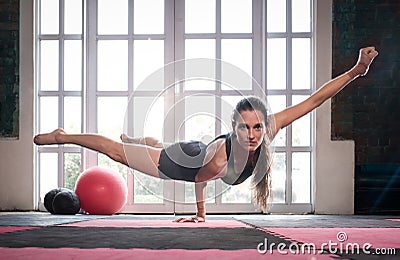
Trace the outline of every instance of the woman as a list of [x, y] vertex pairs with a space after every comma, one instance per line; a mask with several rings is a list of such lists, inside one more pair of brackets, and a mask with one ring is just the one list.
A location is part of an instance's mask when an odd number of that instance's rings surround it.
[[253, 194], [260, 207], [265, 208], [271, 193], [270, 164], [268, 146], [279, 130], [318, 107], [337, 93], [353, 80], [366, 74], [372, 61], [378, 54], [374, 47], [360, 49], [359, 58], [356, 65], [348, 71], [323, 85], [320, 89], [303, 102], [272, 115], [268, 115], [264, 103], [256, 97], [245, 98], [238, 103], [233, 113], [232, 120], [232, 133], [218, 137], [208, 145], [198, 142], [182, 142], [173, 144], [165, 148], [154, 138], [131, 138], [125, 135], [120, 135], [123, 143], [114, 141], [103, 136], [91, 134], [67, 134], [61, 128], [49, 133], [35, 136], [34, 141], [37, 145], [58, 144], [76, 144], [105, 154], [114, 160], [149, 175], [160, 178], [169, 178], [196, 182], [195, 189], [197, 205], [197, 213], [194, 217], [176, 219], [180, 222], [204, 222], [206, 217], [205, 202], [205, 193], [207, 181], [218, 178], [231, 185], [237, 185], [252, 175], [252, 182], [255, 186]]

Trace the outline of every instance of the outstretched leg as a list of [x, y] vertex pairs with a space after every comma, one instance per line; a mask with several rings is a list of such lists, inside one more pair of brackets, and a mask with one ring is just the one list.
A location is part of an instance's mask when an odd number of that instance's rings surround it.
[[160, 155], [161, 149], [144, 145], [126, 144], [121, 143], [100, 135], [92, 134], [68, 134], [62, 129], [57, 129], [52, 132], [35, 136], [34, 140], [35, 144], [39, 145], [62, 144], [75, 144], [101, 153], [106, 155], [112, 159], [134, 169], [155, 177], [159, 177], [158, 168], [158, 162]]

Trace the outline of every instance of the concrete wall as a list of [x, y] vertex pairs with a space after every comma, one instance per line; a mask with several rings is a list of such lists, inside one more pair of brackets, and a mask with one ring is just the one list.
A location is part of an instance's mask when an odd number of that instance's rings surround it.
[[4, 1], [0, 1], [0, 134], [1, 138], [17, 138], [19, 135], [19, 56], [19, 12], [19, 0], [12, 0]]
[[353, 139], [356, 143], [356, 165], [373, 164], [400, 164], [400, 51], [399, 47], [400, 37], [400, 0], [375, 0], [365, 1], [335, 0], [333, 7], [335, 18], [333, 22], [333, 56], [337, 58], [333, 59], [333, 75], [339, 74], [343, 67], [351, 65], [356, 60], [351, 50], [357, 49], [361, 46], [371, 45], [376, 46], [379, 53], [367, 76], [351, 84], [351, 86], [334, 98], [333, 103], [332, 116], [333, 120], [332, 139]]
[[352, 65], [355, 60], [354, 50], [364, 46], [374, 45], [379, 51], [379, 55], [371, 66], [367, 76], [351, 83], [347, 88], [332, 100], [332, 139], [350, 139], [355, 141], [355, 214], [400, 214], [400, 182], [398, 177], [400, 170], [400, 54], [399, 46], [400, 38], [400, 0], [373, 0], [365, 1], [343, 0], [333, 0], [333, 38], [332, 53], [334, 58], [332, 71], [334, 76], [340, 74], [343, 68]]
[[16, 140], [10, 140], [0, 139], [0, 210], [8, 210], [12, 209], [27, 210], [33, 209], [36, 203], [34, 197], [35, 189], [34, 166], [34, 149], [32, 141], [34, 130], [34, 95], [33, 48], [33, 0], [21, 0], [20, 3], [20, 65], [19, 74], [20, 90], [19, 101], [20, 107], [19, 130], [19, 138]]

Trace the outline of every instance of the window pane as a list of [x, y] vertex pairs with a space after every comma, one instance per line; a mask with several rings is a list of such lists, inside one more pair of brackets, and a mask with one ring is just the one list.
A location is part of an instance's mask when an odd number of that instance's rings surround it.
[[134, 0], [134, 34], [164, 34], [164, 0]]
[[215, 39], [186, 39], [185, 42], [185, 59], [204, 58], [211, 59], [215, 59], [216, 55], [215, 54]]
[[65, 97], [64, 100], [64, 129], [65, 129], [67, 133], [80, 133], [82, 128], [81, 127], [81, 97]]
[[[164, 87], [163, 80], [164, 82], [164, 74], [162, 69], [164, 65], [164, 40], [136, 40], [134, 43], [134, 88], [136, 89], [140, 84], [145, 83], [140, 88], [140, 90], [162, 90]], [[144, 81], [147, 77], [156, 72], [156, 74], [152, 75], [150, 81]]]
[[129, 122], [129, 124], [133, 124], [134, 134], [135, 137], [141, 137], [145, 136], [154, 137], [159, 140], [163, 140], [164, 118], [164, 98], [162, 97], [152, 98], [154, 97], [136, 97], [129, 101], [133, 103], [133, 110], [134, 108], [133, 118], [128, 118], [128, 120], [132, 120], [134, 122]]
[[283, 203], [285, 202], [286, 186], [286, 153], [274, 153], [273, 156], [273, 162], [271, 171], [272, 181], [273, 199], [273, 203]]
[[222, 203], [251, 203], [251, 190], [250, 186], [251, 184], [251, 178], [248, 178], [246, 181], [238, 185], [233, 185], [235, 186], [224, 184], [226, 183], [222, 182], [222, 197], [221, 199]]
[[64, 90], [71, 90], [80, 91], [82, 88], [82, 40], [65, 40], [64, 43]]
[[267, 31], [270, 32], [286, 32], [286, 1], [284, 0], [267, 0]]
[[59, 126], [58, 121], [58, 97], [41, 97], [40, 100], [40, 123], [39, 132], [48, 132], [52, 131], [58, 127]]
[[292, 44], [292, 89], [311, 89], [311, 53], [310, 38], [296, 38], [298, 39], [293, 39]]
[[128, 34], [128, 0], [98, 0], [98, 34]]
[[309, 0], [295, 0], [297, 1], [292, 1], [292, 31], [295, 32], [310, 32], [311, 28], [311, 1]]
[[81, 171], [81, 154], [79, 153], [65, 153], [64, 156], [64, 187], [73, 190], [75, 189], [75, 184], [78, 177]]
[[281, 111], [283, 110], [287, 107], [286, 102], [286, 96], [284, 95], [270, 95], [266, 98], [268, 99], [268, 104], [273, 114]]
[[43, 34], [58, 34], [59, 32], [59, 1], [51, 0], [41, 0], [40, 9], [40, 29], [41, 29], [40, 33]]
[[267, 42], [267, 89], [286, 89], [286, 41], [285, 37], [280, 39], [268, 39]]
[[185, 78], [190, 80], [184, 81], [184, 86], [185, 90], [214, 90], [216, 86], [216, 81], [215, 68], [216, 64], [215, 59], [215, 39], [186, 39], [185, 42], [185, 59], [188, 59], [185, 63]]
[[58, 154], [56, 153], [40, 153], [39, 155], [40, 173], [40, 196], [42, 203], [44, 200], [44, 196], [45, 198], [46, 193], [53, 189], [55, 189], [59, 187], [58, 180]]
[[221, 0], [221, 33], [252, 33], [252, 0]]
[[50, 40], [48, 41], [41, 41], [40, 44], [41, 49], [40, 50], [40, 90], [44, 91], [49, 90], [58, 90], [59, 86], [59, 80], [58, 82], [59, 72], [59, 41], [55, 40]]
[[105, 91], [128, 90], [128, 54], [127, 41], [111, 40], [113, 41], [98, 41], [98, 65], [97, 86], [99, 91]]
[[[186, 182], [184, 183], [185, 187], [185, 203], [194, 203], [196, 202], [195, 191], [195, 184], [191, 182]], [[206, 203], [215, 203], [215, 196], [216, 198], [215, 191], [215, 181], [216, 180], [207, 182], [206, 193], [206, 199], [205, 197]]]
[[184, 127], [185, 134], [184, 140], [200, 140], [206, 143], [210, 142], [213, 138], [215, 134], [215, 98], [212, 96], [189, 96], [185, 98], [185, 117], [184, 122], [178, 126], [178, 136], [181, 136], [179, 132], [183, 131], [182, 127]]
[[[273, 113], [276, 113], [281, 111], [285, 109], [286, 107], [286, 96], [282, 95], [270, 95], [272, 96], [268, 96], [268, 103]], [[286, 128], [280, 130], [276, 136], [275, 136], [273, 145], [276, 146], [285, 146], [286, 144]]]
[[65, 34], [81, 34], [82, 32], [82, 0], [66, 0], [68, 1], [64, 1], [65, 9], [65, 19], [64, 30]]
[[189, 79], [184, 82], [184, 89], [187, 90], [211, 90], [215, 89], [216, 81], [213, 79], [206, 79], [208, 80], [200, 79]]
[[111, 159], [107, 156], [103, 154], [98, 153], [98, 166], [109, 168], [116, 172], [117, 173], [121, 174], [124, 178], [126, 180], [127, 171], [128, 171], [127, 167], [122, 164], [115, 161]]
[[297, 152], [292, 154], [292, 203], [310, 203], [310, 178], [311, 174], [310, 169], [310, 152]]
[[200, 1], [196, 0], [185, 0], [185, 33], [215, 33], [216, 23], [215, 24], [216, 18], [216, 0], [204, 0]]
[[[309, 113], [304, 116], [298, 119], [292, 123], [292, 142], [293, 146], [310, 146], [311, 144], [310, 137], [311, 139], [311, 118], [310, 113]], [[298, 104], [310, 96], [302, 96], [298, 95], [300, 96], [293, 96], [293, 105]]]
[[221, 134], [225, 134], [231, 132], [232, 130], [231, 118], [233, 110], [236, 106], [236, 104], [244, 97], [242, 96], [222, 96], [221, 103]]
[[98, 133], [114, 139], [119, 141], [120, 135], [123, 131], [124, 118], [127, 107], [127, 97], [98, 97], [97, 104], [97, 110], [98, 114], [97, 118], [98, 124]]
[[137, 171], [134, 171], [134, 203], [163, 203], [163, 180], [146, 175], [141, 173]]
[[[223, 64], [222, 65], [222, 82], [226, 82], [230, 85], [235, 89], [247, 90], [252, 89], [252, 39], [222, 39], [221, 42], [221, 60], [228, 63], [232, 65]], [[243, 71], [237, 71], [230, 69], [231, 65], [237, 67]], [[232, 89], [222, 84], [222, 90], [227, 90]]]

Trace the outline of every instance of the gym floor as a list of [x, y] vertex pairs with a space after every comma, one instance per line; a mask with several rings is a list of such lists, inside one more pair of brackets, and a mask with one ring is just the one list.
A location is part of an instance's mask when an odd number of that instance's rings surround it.
[[264, 259], [268, 257], [272, 259], [400, 259], [400, 216], [379, 216], [357, 215], [346, 216], [326, 215], [209, 215], [206, 223], [178, 223], [172, 222], [177, 216], [165, 215], [119, 215], [107, 216], [85, 215], [52, 215], [47, 213], [31, 212], [21, 213], [1, 212], [0, 217], [0, 259], [168, 259], [185, 258], [196, 259]]

